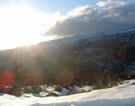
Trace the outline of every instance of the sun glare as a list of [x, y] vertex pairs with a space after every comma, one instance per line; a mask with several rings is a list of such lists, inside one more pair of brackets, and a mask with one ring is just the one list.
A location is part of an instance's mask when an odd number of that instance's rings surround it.
[[15, 5], [13, 6], [0, 8], [0, 49], [5, 49], [17, 47], [17, 46], [28, 45], [32, 44], [37, 43], [44, 40], [50, 40], [55, 38], [53, 37], [45, 37], [41, 36], [41, 30], [43, 25], [44, 17], [42, 17], [42, 14], [38, 13], [39, 12], [33, 10], [33, 9], [26, 6], [19, 5]]

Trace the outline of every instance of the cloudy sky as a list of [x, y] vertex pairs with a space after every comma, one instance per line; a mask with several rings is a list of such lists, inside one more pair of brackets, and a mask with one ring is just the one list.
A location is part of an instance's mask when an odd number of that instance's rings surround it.
[[95, 2], [96, 6], [93, 5], [92, 7], [90, 4], [90, 0], [89, 0], [89, 4], [83, 5], [78, 6], [67, 12], [66, 16], [65, 14], [65, 19], [61, 21], [58, 21], [50, 30], [45, 33], [51, 35], [55, 34], [61, 36], [70, 36], [84, 34], [98, 33], [119, 30], [130, 27], [135, 25], [135, 4], [134, 2], [129, 0], [127, 1], [115, 1], [111, 0], [105, 1], [99, 1]]
[[135, 26], [135, 0], [101, 0], [103, 1], [97, 0], [0, 0], [0, 49], [3, 48], [13, 47], [23, 45], [30, 44], [41, 41], [54, 39], [54, 36], [61, 37], [68, 37], [76, 35], [98, 33], [119, 30], [133, 26]]

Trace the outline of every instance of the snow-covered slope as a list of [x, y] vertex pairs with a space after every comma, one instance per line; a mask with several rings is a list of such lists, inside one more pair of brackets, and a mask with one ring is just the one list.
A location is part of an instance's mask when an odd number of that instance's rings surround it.
[[0, 94], [0, 106], [135, 106], [135, 80], [131, 80], [129, 81], [125, 81], [124, 84], [122, 84], [118, 86], [111, 88], [99, 90], [95, 90], [91, 92], [78, 94], [73, 95], [69, 96], [53, 97], [44, 97], [44, 98], [32, 96], [33, 95], [26, 97], [27, 96], [15, 97], [10, 95], [4, 94]]

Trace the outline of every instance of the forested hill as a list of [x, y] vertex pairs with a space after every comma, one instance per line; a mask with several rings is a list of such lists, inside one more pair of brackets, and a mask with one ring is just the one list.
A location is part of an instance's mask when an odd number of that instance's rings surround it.
[[[23, 80], [23, 83], [27, 84], [40, 83], [58, 83], [63, 84], [63, 82], [58, 81], [62, 75], [61, 73], [63, 73], [68, 77], [70, 77], [71, 81], [67, 81], [66, 85], [65, 86], [72, 82], [73, 83], [86, 83], [86, 82], [87, 78], [94, 77], [95, 73], [98, 75], [97, 73], [101, 74], [108, 72], [117, 76], [123, 75], [121, 73], [129, 71], [134, 71], [135, 53], [135, 28], [131, 28], [123, 31], [116, 32], [104, 33], [92, 35], [81, 35], [68, 38], [59, 39], [51, 41], [45, 42], [43, 42], [37, 45], [19, 47], [14, 49], [8, 50], [0, 51], [0, 73], [4, 71], [5, 70], [9, 70], [15, 73], [17, 77], [24, 79], [35, 79], [35, 82], [28, 81], [26, 82]], [[93, 80], [89, 80], [87, 83], [94, 84]], [[77, 82], [78, 80], [79, 78], [81, 82]], [[36, 79], [40, 79], [41, 80], [36, 80]]]

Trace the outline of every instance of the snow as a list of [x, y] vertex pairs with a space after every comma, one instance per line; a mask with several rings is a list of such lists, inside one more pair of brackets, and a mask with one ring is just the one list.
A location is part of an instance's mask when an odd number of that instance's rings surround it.
[[[0, 93], [0, 106], [36, 106], [135, 106], [135, 80], [127, 80], [129, 81], [125, 81], [124, 84], [121, 84], [115, 87], [104, 89], [98, 90], [94, 90], [90, 92], [77, 94], [64, 96], [54, 97], [39, 97], [32, 94], [24, 94], [23, 96], [19, 97], [12, 96], [7, 94], [4, 94]], [[85, 87], [88, 88], [88, 86]]]
[[81, 90], [85, 92], [91, 91], [92, 90], [92, 86], [86, 85], [82, 87]]
[[121, 34], [130, 33], [135, 32], [135, 27], [129, 27], [131, 28], [126, 28], [122, 30], [112, 31], [113, 32], [108, 32], [102, 33], [109, 36]]

